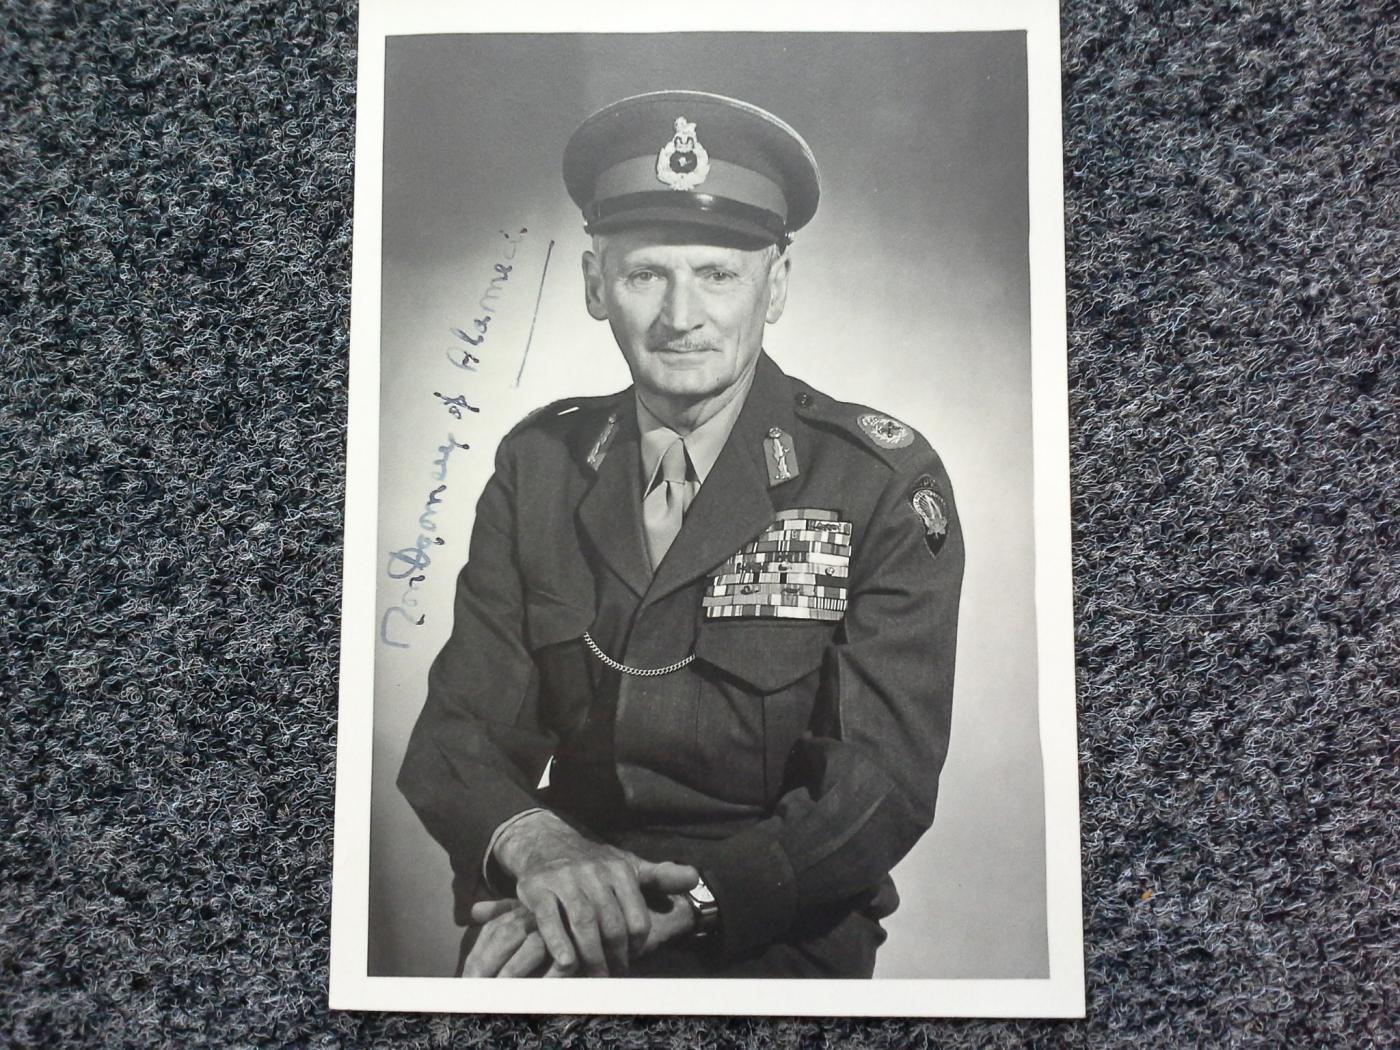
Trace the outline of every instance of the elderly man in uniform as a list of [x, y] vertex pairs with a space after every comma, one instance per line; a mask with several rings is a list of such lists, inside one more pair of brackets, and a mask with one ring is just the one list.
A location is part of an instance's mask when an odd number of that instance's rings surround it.
[[781, 371], [762, 349], [765, 327], [783, 314], [790, 272], [789, 237], [815, 214], [820, 181], [811, 151], [792, 127], [756, 106], [707, 93], [669, 90], [621, 100], [584, 121], [564, 151], [564, 180], [595, 241], [582, 260], [587, 312], [610, 325], [634, 382], [615, 396], [568, 399], [532, 414], [501, 442], [457, 585], [453, 633], [431, 668], [427, 701], [411, 738], [398, 784], [454, 866], [457, 922], [470, 924], [461, 960], [467, 976], [621, 975], [771, 977], [869, 977], [897, 896], [888, 873], [930, 825], [948, 741], [963, 544], [948, 479], [937, 455], [911, 427], [868, 408], [836, 400]]

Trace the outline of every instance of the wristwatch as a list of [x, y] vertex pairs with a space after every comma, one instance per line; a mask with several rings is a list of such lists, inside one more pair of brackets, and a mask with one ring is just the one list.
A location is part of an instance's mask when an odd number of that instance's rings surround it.
[[717, 931], [719, 924], [719, 906], [712, 892], [704, 880], [700, 879], [695, 887], [687, 892], [686, 897], [695, 919], [693, 935], [697, 937], [706, 937]]

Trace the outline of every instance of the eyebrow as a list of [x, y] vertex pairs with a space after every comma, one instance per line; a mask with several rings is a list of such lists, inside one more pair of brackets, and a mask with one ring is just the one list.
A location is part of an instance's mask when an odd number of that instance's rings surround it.
[[[642, 255], [634, 256], [627, 254], [617, 259], [616, 264], [620, 271], [628, 271], [638, 269], [654, 269], [668, 272], [677, 268], [669, 262]], [[736, 272], [744, 272], [746, 261], [742, 258], [727, 257], [702, 259], [693, 265], [682, 259], [679, 265], [685, 268], [698, 271], [720, 269]]]

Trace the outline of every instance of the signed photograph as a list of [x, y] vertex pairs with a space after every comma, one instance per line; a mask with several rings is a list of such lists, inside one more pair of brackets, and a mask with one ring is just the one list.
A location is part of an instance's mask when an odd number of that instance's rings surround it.
[[935, 13], [889, 4], [868, 25], [731, 10], [662, 13], [624, 6], [581, 27], [562, 14], [466, 12], [457, 5], [364, 3], [361, 24], [342, 669], [330, 995], [333, 1008], [495, 1012], [1082, 1016], [1083, 1000], [1069, 539], [1057, 24], [1054, 4], [952, 5]]

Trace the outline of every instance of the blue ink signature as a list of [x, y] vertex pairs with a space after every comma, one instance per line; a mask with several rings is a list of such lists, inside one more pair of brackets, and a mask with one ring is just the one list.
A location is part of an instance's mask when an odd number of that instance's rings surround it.
[[400, 621], [408, 626], [422, 626], [427, 617], [421, 613], [415, 618], [411, 611], [419, 605], [417, 591], [426, 578], [426, 571], [432, 563], [430, 548], [444, 545], [445, 540], [436, 534], [438, 530], [436, 517], [446, 491], [449, 456], [456, 449], [469, 449], [470, 445], [449, 434], [446, 443], [438, 448], [439, 457], [433, 461], [435, 469], [431, 476], [440, 483], [429, 492], [418, 520], [419, 534], [412, 544], [389, 552], [385, 572], [391, 580], [407, 581], [397, 604], [389, 607], [381, 618], [380, 637], [387, 645], [396, 648], [410, 648], [409, 643], [397, 641], [390, 637], [390, 623]]
[[[470, 445], [449, 432], [446, 443], [438, 447], [438, 457], [433, 460], [432, 480], [439, 483], [428, 492], [418, 519], [418, 534], [413, 543], [388, 552], [385, 571], [389, 579], [405, 583], [397, 603], [387, 608], [381, 619], [379, 634], [382, 641], [391, 648], [406, 649], [412, 647], [397, 632], [423, 626], [427, 615], [416, 612], [420, 604], [419, 596], [431, 565], [433, 549], [447, 542], [438, 534], [437, 515], [445, 500], [450, 456], [457, 449], [469, 449]], [[474, 349], [484, 344], [499, 301], [513, 269], [508, 261], [515, 257], [517, 246], [528, 230], [522, 227], [516, 236], [500, 231], [507, 244], [501, 253], [502, 262], [494, 264], [492, 277], [477, 302], [482, 314], [472, 322], [473, 334], [455, 326], [450, 332]], [[480, 407], [469, 403], [464, 394], [448, 395], [435, 389], [432, 394], [454, 420], [461, 420], [463, 411], [479, 415]], [[461, 346], [447, 350], [447, 359], [456, 369], [475, 373], [481, 358]]]
[[[488, 334], [490, 323], [496, 311], [496, 304], [502, 295], [504, 286], [509, 280], [513, 267], [506, 262], [497, 262], [493, 268], [494, 274], [477, 303], [483, 314], [472, 321], [472, 334], [460, 328], [451, 328], [452, 334], [473, 348], [481, 346]], [[474, 371], [480, 360], [476, 355], [460, 347], [446, 349], [447, 360], [456, 368], [467, 371]], [[529, 231], [522, 227], [515, 238], [503, 231], [499, 231], [507, 243], [507, 248], [501, 253], [504, 260], [514, 259], [519, 242]], [[453, 353], [461, 354], [460, 359], [454, 359]]]

